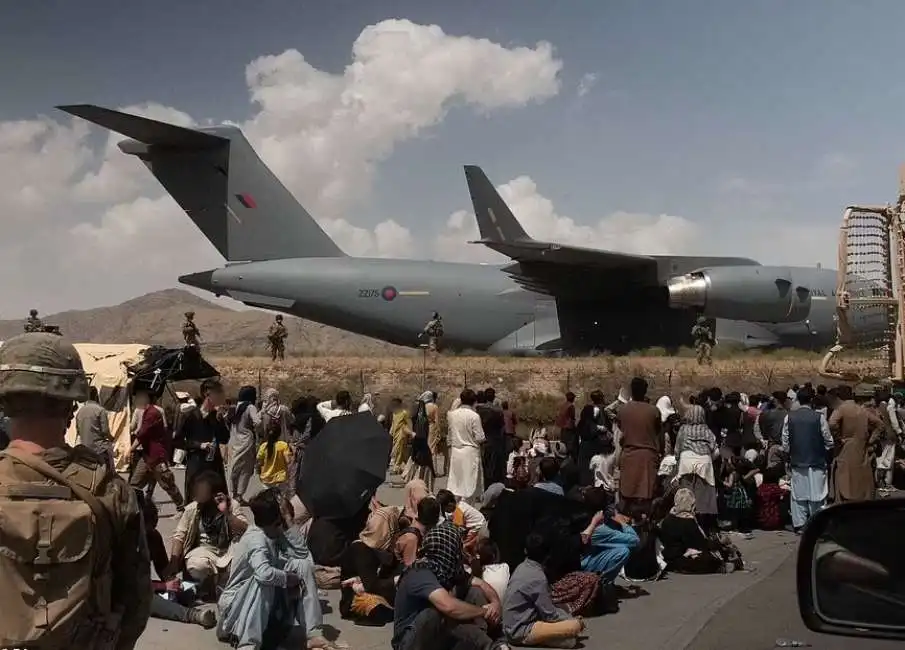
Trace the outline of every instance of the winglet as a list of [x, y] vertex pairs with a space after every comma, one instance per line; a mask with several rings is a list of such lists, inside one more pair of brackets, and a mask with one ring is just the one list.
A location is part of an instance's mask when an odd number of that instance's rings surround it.
[[214, 147], [229, 142], [224, 138], [192, 129], [178, 126], [89, 104], [58, 106], [58, 109], [147, 145], [160, 145], [172, 147], [202, 148]]
[[464, 170], [478, 226], [483, 243], [496, 242], [501, 243], [533, 241], [523, 228], [481, 168], [473, 165], [465, 165]]

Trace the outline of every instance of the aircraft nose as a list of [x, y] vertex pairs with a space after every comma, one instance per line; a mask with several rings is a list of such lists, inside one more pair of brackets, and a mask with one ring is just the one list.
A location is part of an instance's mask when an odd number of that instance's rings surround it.
[[178, 278], [179, 283], [196, 288], [208, 291], [214, 291], [214, 286], [213, 279], [214, 271], [212, 270], [180, 276]]
[[667, 284], [670, 307], [678, 309], [687, 308], [704, 308], [706, 304], [708, 285], [706, 276], [702, 273], [692, 273], [686, 275], [670, 278]]

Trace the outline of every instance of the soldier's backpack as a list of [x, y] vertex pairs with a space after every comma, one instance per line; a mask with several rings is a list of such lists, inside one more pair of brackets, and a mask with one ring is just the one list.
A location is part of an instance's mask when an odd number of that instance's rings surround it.
[[35, 456], [8, 449], [0, 452], [0, 584], [0, 647], [55, 647], [92, 648], [99, 637], [111, 631], [111, 542], [114, 532], [112, 515], [92, 492], [102, 480], [107, 470], [102, 464], [94, 470], [73, 465], [62, 473]]

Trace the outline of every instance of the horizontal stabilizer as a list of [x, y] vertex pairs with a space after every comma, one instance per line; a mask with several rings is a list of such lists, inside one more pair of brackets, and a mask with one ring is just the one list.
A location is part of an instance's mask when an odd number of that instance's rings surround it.
[[93, 105], [83, 104], [79, 105], [58, 106], [59, 109], [120, 134], [148, 145], [161, 145], [169, 147], [206, 148], [226, 144], [227, 140], [217, 136], [191, 129], [113, 110]]

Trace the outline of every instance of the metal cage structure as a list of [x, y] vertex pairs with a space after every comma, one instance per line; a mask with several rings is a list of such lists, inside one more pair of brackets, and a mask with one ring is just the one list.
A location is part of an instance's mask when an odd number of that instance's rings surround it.
[[820, 374], [835, 379], [858, 382], [873, 381], [902, 382], [904, 357], [901, 314], [905, 314], [902, 289], [905, 271], [905, 165], [900, 169], [899, 196], [895, 206], [849, 206], [845, 210], [840, 230], [838, 254], [838, 277], [836, 293], [837, 344], [825, 355]]

